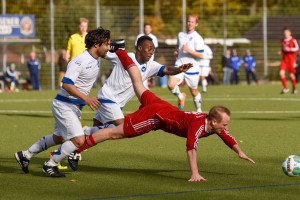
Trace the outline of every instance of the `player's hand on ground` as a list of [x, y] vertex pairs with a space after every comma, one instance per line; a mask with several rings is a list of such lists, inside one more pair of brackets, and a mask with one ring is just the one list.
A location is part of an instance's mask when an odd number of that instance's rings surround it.
[[179, 68], [181, 72], [185, 72], [188, 71], [192, 66], [193, 68], [193, 64], [191, 63], [187, 63], [189, 64], [184, 64], [179, 67]]
[[87, 100], [86, 98], [85, 103], [93, 110], [97, 110], [100, 105], [100, 103], [98, 99], [99, 98], [93, 97], [87, 97]]
[[255, 164], [255, 161], [249, 157], [243, 152], [240, 152], [239, 155], [240, 158], [248, 161], [254, 164]]
[[190, 177], [189, 182], [197, 182], [206, 181], [205, 177], [204, 179], [200, 174], [192, 174], [191, 179]]
[[125, 50], [125, 40], [123, 39], [119, 39], [115, 40], [112, 40], [110, 46], [110, 50], [108, 50], [112, 53], [115, 53], [118, 49], [122, 49]]

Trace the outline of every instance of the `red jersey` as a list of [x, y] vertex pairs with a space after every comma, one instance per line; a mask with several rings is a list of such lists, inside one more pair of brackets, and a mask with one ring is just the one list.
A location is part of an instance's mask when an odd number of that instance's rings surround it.
[[283, 53], [281, 64], [280, 66], [280, 70], [288, 71], [290, 73], [295, 73], [296, 61], [296, 52], [300, 51], [299, 50], [299, 47], [297, 42], [295, 38], [291, 37], [290, 38], [281, 40], [282, 48], [282, 55]]
[[[149, 91], [145, 91], [142, 96], [142, 105], [140, 109], [134, 113], [125, 116], [124, 123], [124, 133], [126, 137], [134, 137], [148, 132], [152, 130], [156, 130], [160, 129], [166, 132], [174, 134], [178, 136], [187, 138], [186, 144], [187, 150], [197, 149], [199, 137], [200, 138], [209, 136], [215, 133], [209, 133], [205, 131], [206, 127], [206, 122], [207, 114], [201, 113], [197, 113], [185, 112], [181, 111], [176, 107], [172, 105], [167, 102], [162, 100], [157, 97]], [[217, 134], [225, 143], [227, 145], [231, 148], [237, 143], [235, 139], [231, 136], [227, 130], [223, 130], [220, 134]]]

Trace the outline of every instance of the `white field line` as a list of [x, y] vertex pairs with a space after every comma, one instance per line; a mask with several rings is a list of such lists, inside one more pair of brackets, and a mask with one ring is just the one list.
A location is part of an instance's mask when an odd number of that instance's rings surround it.
[[[268, 110], [266, 111], [232, 111], [232, 113], [239, 114], [300, 114], [300, 110], [295, 110], [287, 111], [281, 110], [283, 111], [274, 111]], [[51, 114], [53, 113], [49, 110], [50, 111], [44, 110], [0, 110], [0, 113], [9, 113], [7, 114], [14, 113], [22, 113], [39, 114]], [[93, 114], [96, 112], [92, 111], [83, 111], [83, 114]], [[127, 112], [123, 112], [126, 114], [134, 112], [135, 111], [125, 111]], [[206, 112], [208, 111], [203, 111]]]
[[[207, 98], [203, 97], [203, 101], [205, 102], [206, 101], [297, 101], [295, 102], [300, 101], [300, 98], [269, 98], [265, 97], [249, 98], [239, 98], [223, 97]], [[53, 100], [51, 99], [0, 99], [0, 103], [21, 103], [40, 102], [50, 102]], [[163, 98], [163, 100], [171, 102], [177, 101], [177, 98], [173, 97], [175, 98]], [[134, 98], [130, 101], [138, 101], [138, 99], [136, 98]], [[192, 100], [191, 98], [187, 100]]]

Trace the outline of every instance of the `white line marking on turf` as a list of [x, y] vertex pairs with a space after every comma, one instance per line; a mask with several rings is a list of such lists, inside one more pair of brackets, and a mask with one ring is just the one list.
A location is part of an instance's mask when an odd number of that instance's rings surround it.
[[[287, 111], [281, 110], [283, 111], [278, 110], [280, 111], [232, 111], [232, 113], [239, 114], [300, 114], [300, 110], [295, 110]], [[0, 110], [0, 113], [37, 113], [48, 114], [52, 114], [52, 111], [40, 110]], [[96, 112], [92, 111], [83, 111], [83, 114], [93, 114]], [[135, 112], [133, 111], [125, 111], [124, 113], [126, 114]], [[205, 110], [204, 112], [206, 112]]]

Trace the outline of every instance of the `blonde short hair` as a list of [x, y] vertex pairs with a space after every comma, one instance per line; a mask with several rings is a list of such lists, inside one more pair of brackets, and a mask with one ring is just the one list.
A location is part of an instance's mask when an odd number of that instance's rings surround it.
[[89, 23], [89, 20], [86, 18], [80, 18], [78, 22], [78, 26], [79, 25], [84, 22], [87, 23]]

